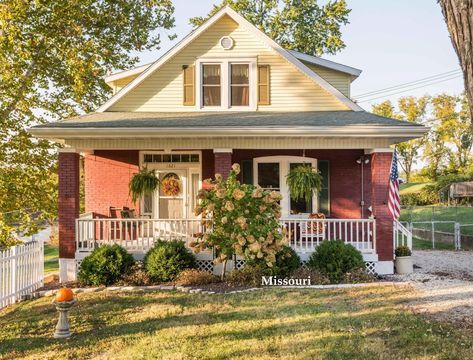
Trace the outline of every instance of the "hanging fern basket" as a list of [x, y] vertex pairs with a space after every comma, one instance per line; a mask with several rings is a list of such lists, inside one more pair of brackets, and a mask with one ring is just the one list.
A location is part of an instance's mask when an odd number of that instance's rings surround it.
[[312, 198], [315, 193], [320, 191], [322, 186], [322, 177], [317, 169], [311, 167], [306, 165], [299, 165], [294, 168], [290, 170], [286, 178], [286, 182], [288, 186], [291, 197], [296, 200], [304, 199], [307, 203], [311, 202]]
[[157, 178], [155, 170], [149, 170], [145, 167], [140, 169], [138, 173], [134, 174], [130, 181], [129, 186], [129, 192], [132, 197], [133, 204], [140, 198], [155, 191], [159, 184], [159, 179]]

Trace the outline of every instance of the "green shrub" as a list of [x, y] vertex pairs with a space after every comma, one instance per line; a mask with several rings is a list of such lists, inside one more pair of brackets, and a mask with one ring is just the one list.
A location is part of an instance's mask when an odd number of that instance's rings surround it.
[[177, 276], [175, 280], [176, 285], [185, 286], [195, 286], [209, 284], [214, 283], [219, 281], [218, 277], [206, 271], [195, 269], [187, 269], [180, 272]]
[[174, 280], [177, 275], [183, 270], [196, 267], [196, 261], [195, 257], [185, 246], [184, 242], [179, 240], [163, 241], [158, 239], [153, 248], [149, 250], [144, 259], [145, 268], [149, 276], [155, 281], [164, 282]]
[[406, 206], [422, 206], [434, 204], [438, 203], [438, 195], [435, 193], [430, 192], [432, 191], [427, 190], [429, 185], [426, 185], [425, 189], [419, 190], [421, 191], [417, 193], [413, 193], [403, 194], [400, 197], [401, 205]]
[[412, 253], [409, 247], [402, 245], [404, 246], [400, 246], [395, 249], [395, 253], [396, 257], [400, 257], [411, 256], [412, 254]]
[[340, 240], [328, 240], [321, 243], [310, 257], [308, 262], [308, 266], [319, 270], [323, 273], [326, 274], [332, 283], [338, 283], [342, 281], [345, 274], [364, 267], [364, 261], [361, 253], [351, 245], [347, 244]]
[[112, 285], [119, 281], [121, 277], [129, 272], [134, 263], [133, 257], [123, 248], [121, 246], [114, 244], [116, 245], [103, 245], [93, 250], [91, 254], [82, 261], [78, 275], [78, 279], [82, 284], [95, 286], [102, 285]]
[[273, 276], [277, 276], [283, 278], [288, 277], [296, 270], [300, 267], [301, 262], [300, 258], [296, 252], [289, 246], [285, 245], [276, 254], [276, 259], [272, 267], [268, 267], [264, 260], [254, 259], [256, 260], [248, 260], [246, 264], [252, 266], [259, 266], [266, 270], [267, 274]]

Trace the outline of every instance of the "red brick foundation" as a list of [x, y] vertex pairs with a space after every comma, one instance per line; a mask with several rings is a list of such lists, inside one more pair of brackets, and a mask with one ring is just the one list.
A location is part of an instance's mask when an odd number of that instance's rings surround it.
[[76, 229], [75, 222], [79, 215], [79, 153], [60, 152], [58, 163], [58, 207], [59, 239], [59, 257], [73, 259], [75, 256], [75, 231]]
[[388, 199], [389, 181], [392, 153], [373, 153], [371, 157], [371, 186], [373, 214], [376, 219], [376, 238], [377, 242], [376, 246], [380, 261], [386, 261], [393, 260], [393, 220], [388, 208]]

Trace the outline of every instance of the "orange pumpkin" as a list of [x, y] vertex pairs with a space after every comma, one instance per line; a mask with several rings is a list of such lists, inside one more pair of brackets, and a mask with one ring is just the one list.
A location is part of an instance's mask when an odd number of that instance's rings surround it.
[[56, 301], [59, 302], [68, 302], [73, 300], [74, 296], [74, 295], [71, 289], [67, 288], [60, 288], [56, 295]]

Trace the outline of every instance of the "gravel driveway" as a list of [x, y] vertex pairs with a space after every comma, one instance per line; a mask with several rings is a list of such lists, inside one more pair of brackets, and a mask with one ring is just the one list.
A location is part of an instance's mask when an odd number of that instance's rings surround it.
[[429, 250], [423, 251], [414, 251], [413, 256], [415, 266], [414, 273], [409, 275], [395, 275], [391, 277], [396, 280], [411, 281], [416, 290], [408, 304], [414, 311], [432, 316], [438, 319], [473, 326], [473, 252], [464, 252]]

